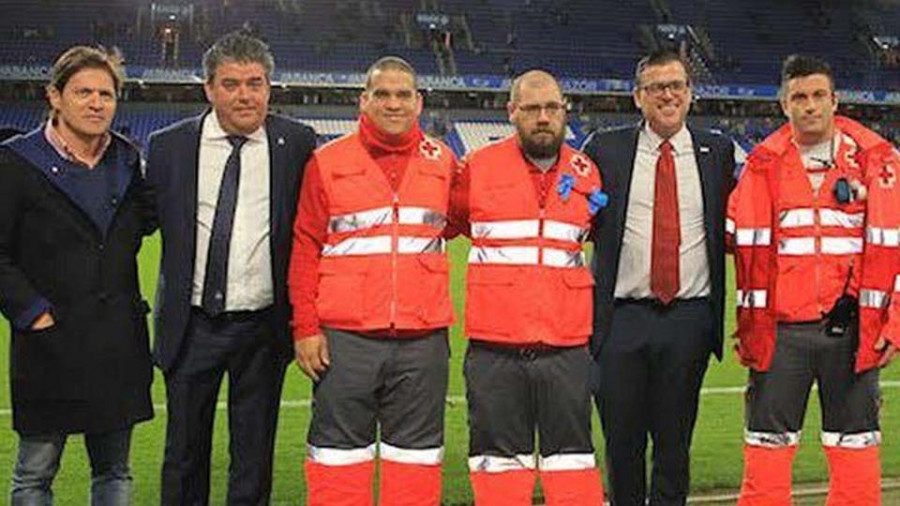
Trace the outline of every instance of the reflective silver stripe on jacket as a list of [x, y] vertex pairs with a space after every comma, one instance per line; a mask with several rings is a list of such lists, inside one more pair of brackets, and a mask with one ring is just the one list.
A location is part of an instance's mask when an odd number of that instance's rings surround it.
[[525, 239], [538, 237], [540, 225], [539, 220], [507, 220], [505, 221], [475, 222], [471, 223], [472, 237], [482, 239]]
[[332, 233], [349, 232], [392, 223], [392, 219], [393, 211], [392, 207], [379, 208], [336, 216], [330, 217], [328, 231]]
[[859, 293], [859, 306], [863, 307], [879, 309], [883, 308], [888, 299], [888, 295], [885, 291], [866, 289], [861, 289]]
[[[330, 217], [328, 228], [330, 233], [351, 232], [393, 223], [393, 207], [383, 207], [370, 210]], [[431, 226], [435, 228], [443, 228], [446, 224], [446, 217], [441, 213], [432, 209], [417, 207], [398, 207], [398, 223], [403, 224]]]
[[435, 228], [441, 229], [445, 226], [447, 221], [445, 216], [439, 212], [428, 208], [414, 207], [400, 207], [398, 210], [398, 220], [400, 224], [408, 224], [415, 225], [419, 224], [431, 226]]
[[[362, 237], [352, 237], [344, 240], [334, 245], [326, 245], [322, 251], [322, 256], [342, 256], [357, 255], [390, 254], [392, 239], [388, 234], [384, 236]], [[400, 236], [398, 240], [397, 252], [401, 254], [439, 253], [444, 251], [444, 240], [440, 238], [425, 238]]]
[[[538, 265], [539, 255], [539, 248], [535, 246], [520, 246], [486, 247], [472, 246], [469, 255], [469, 264], [476, 264], [534, 265]], [[582, 267], [586, 264], [583, 251], [570, 251], [554, 248], [543, 248], [543, 260], [542, 265], [548, 266], [569, 268], [574, 267]]]
[[544, 221], [543, 234], [544, 238], [581, 243], [587, 236], [588, 230], [577, 226], [562, 222], [550, 220]]
[[824, 226], [837, 226], [847, 228], [861, 228], [865, 220], [865, 213], [848, 213], [838, 210], [825, 208], [819, 210], [820, 220], [820, 224]]
[[815, 211], [810, 208], [800, 208], [781, 211], [779, 215], [779, 226], [783, 228], [793, 228], [797, 227], [810, 226], [814, 225], [815, 219]]
[[767, 228], [739, 228], [735, 230], [735, 242], [737, 246], [768, 246], [771, 241], [771, 229]]
[[[825, 226], [834, 226], [848, 228], [858, 228], [863, 226], [865, 217], [865, 213], [848, 213], [836, 209], [824, 208], [818, 210], [819, 220], [819, 224]], [[779, 226], [783, 228], [792, 228], [808, 226], [813, 226], [815, 223], [815, 210], [810, 208], [800, 208], [782, 211], [779, 216]]]
[[[863, 242], [862, 238], [852, 237], [822, 237], [820, 252], [824, 254], [840, 255], [861, 253], [863, 248]], [[785, 238], [779, 240], [778, 253], [782, 255], [811, 255], [816, 253], [816, 241], [814, 237], [799, 237], [797, 238]]]
[[765, 308], [767, 300], [767, 290], [737, 290], [737, 307], [756, 308]]
[[501, 221], [473, 222], [471, 227], [473, 238], [484, 239], [531, 239], [541, 237], [564, 241], [581, 242], [586, 238], [588, 230], [578, 226], [563, 222], [552, 220], [545, 220], [542, 234], [539, 220], [503, 220]]
[[883, 228], [869, 226], [866, 231], [866, 239], [868, 243], [886, 247], [896, 247], [900, 246], [900, 231], [896, 228]]

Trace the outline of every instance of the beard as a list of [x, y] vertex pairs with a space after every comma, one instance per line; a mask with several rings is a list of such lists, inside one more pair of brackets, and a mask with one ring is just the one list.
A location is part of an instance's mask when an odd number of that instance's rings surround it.
[[[532, 158], [540, 159], [549, 158], [557, 156], [564, 140], [564, 128], [561, 128], [559, 132], [555, 132], [549, 128], [537, 128], [530, 131], [526, 131], [517, 127], [521, 146], [526, 155]], [[548, 135], [537, 135], [543, 133]]]

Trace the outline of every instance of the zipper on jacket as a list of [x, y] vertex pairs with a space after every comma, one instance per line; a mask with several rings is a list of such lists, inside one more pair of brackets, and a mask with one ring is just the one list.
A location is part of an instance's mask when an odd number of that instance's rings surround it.
[[397, 288], [398, 282], [398, 268], [399, 226], [399, 196], [397, 192], [394, 192], [392, 202], [392, 214], [393, 218], [392, 223], [391, 248], [391, 290], [390, 313], [390, 329], [392, 337], [396, 335], [397, 302], [398, 292]]
[[[821, 299], [821, 256], [822, 243], [819, 204], [819, 191], [813, 193], [813, 209], [814, 227], [813, 231], [814, 237], [814, 279], [816, 306], [818, 314], [824, 315], [823, 306]], [[822, 185], [824, 187], [824, 180]]]
[[539, 219], [538, 242], [538, 266], [543, 266], [544, 246], [544, 237], [545, 215], [545, 209], [542, 205], [539, 209]]

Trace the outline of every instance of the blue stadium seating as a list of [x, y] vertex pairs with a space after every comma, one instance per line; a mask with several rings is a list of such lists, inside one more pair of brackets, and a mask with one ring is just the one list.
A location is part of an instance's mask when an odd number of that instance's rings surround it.
[[[777, 79], [779, 62], [786, 54], [798, 51], [825, 56], [834, 65], [841, 85], [865, 88], [900, 88], [900, 69], [879, 70], [866, 43], [868, 34], [900, 34], [900, 10], [886, 0], [857, 2], [757, 0], [670, 0], [627, 2], [608, 0], [450, 0], [434, 3], [438, 11], [464, 20], [471, 34], [472, 47], [457, 33], [453, 44], [457, 72], [461, 74], [506, 74], [540, 66], [566, 77], [629, 78], [636, 58], [647, 49], [640, 28], [667, 22], [689, 24], [708, 34], [715, 57], [709, 62], [717, 83], [770, 84]], [[439, 73], [432, 49], [417, 36], [407, 43], [407, 35], [416, 33], [414, 18], [421, 3], [399, 0], [194, 0], [194, 30], [182, 34], [178, 62], [185, 67], [197, 67], [206, 44], [224, 32], [244, 26], [254, 29], [271, 44], [281, 69], [358, 72], [379, 55], [391, 53], [408, 58], [424, 74]], [[50, 63], [62, 48], [75, 43], [101, 43], [122, 47], [130, 65], [160, 66], [163, 52], [150, 27], [149, 3], [130, 0], [5, 0], [0, 27], [5, 42], [0, 48], [0, 63]]]

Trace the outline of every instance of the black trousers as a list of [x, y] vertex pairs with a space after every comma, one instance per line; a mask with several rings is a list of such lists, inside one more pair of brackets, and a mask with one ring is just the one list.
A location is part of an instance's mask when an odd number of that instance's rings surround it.
[[[354, 332], [325, 328], [332, 363], [319, 382], [314, 385], [312, 414], [307, 441], [312, 451], [329, 450], [362, 450], [374, 445], [379, 435], [382, 444], [406, 450], [431, 450], [443, 448], [443, 430], [445, 399], [448, 385], [449, 349], [447, 329], [438, 329], [420, 338], [391, 339], [367, 337]], [[322, 452], [319, 462], [336, 466]]]
[[770, 369], [765, 372], [750, 371], [746, 401], [746, 443], [763, 446], [790, 446], [798, 444], [812, 384], [817, 383], [822, 419], [822, 441], [825, 446], [865, 447], [877, 444], [880, 437], [878, 414], [880, 402], [879, 373], [877, 368], [857, 374], [854, 370], [858, 330], [855, 326], [844, 336], [834, 337], [826, 335], [824, 322], [809, 323], [782, 323], [778, 325], [776, 347]]
[[[471, 466], [489, 469], [492, 460], [512, 461], [534, 470], [535, 432], [538, 436], [541, 460], [548, 458], [569, 459], [580, 456], [586, 467], [593, 468], [593, 447], [591, 439], [591, 410], [588, 380], [590, 357], [585, 346], [543, 349], [502, 347], [470, 340], [464, 367], [468, 405], [470, 443], [469, 454]], [[507, 461], [505, 468], [514, 469]]]
[[214, 418], [219, 390], [224, 374], [228, 373], [228, 415], [230, 439], [227, 505], [267, 505], [271, 491], [273, 451], [279, 404], [284, 375], [290, 357], [279, 351], [268, 311], [229, 313], [212, 319], [196, 308], [191, 314], [184, 348], [174, 368], [165, 375], [167, 394], [167, 428], [162, 478], [161, 505], [209, 505], [210, 458]]
[[[698, 408], [699, 392], [710, 355], [710, 336], [714, 319], [707, 299], [678, 300], [665, 307], [651, 301], [618, 301], [614, 310], [610, 332], [605, 338], [595, 363], [595, 395], [604, 433], [609, 484], [608, 495], [613, 506], [644, 506], [649, 497], [649, 505], [684, 505], [689, 489], [689, 451]], [[652, 469], [649, 495], [646, 484], [646, 454], [648, 435], [652, 441]]]

